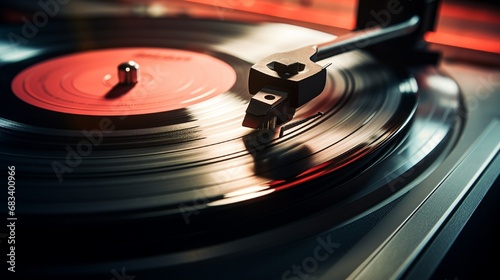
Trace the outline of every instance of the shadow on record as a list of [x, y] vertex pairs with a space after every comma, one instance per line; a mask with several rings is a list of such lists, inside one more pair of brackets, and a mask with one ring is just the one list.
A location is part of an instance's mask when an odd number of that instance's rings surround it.
[[259, 130], [255, 132], [244, 136], [243, 139], [245, 146], [248, 151], [254, 158], [254, 169], [255, 175], [275, 180], [285, 180], [293, 178], [314, 166], [311, 160], [312, 150], [304, 143], [275, 143], [275, 130]]

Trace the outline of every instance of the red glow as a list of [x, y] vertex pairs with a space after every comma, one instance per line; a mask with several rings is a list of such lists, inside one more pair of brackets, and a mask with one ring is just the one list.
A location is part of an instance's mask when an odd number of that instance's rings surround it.
[[[488, 10], [473, 3], [458, 4], [445, 1], [441, 3], [438, 18], [437, 30], [426, 35], [425, 40], [431, 43], [494, 53], [500, 53], [499, 41], [500, 19], [497, 10], [493, 9]], [[228, 1], [188, 0], [196, 3], [210, 5], [217, 9], [224, 9], [225, 13], [234, 10], [260, 14], [280, 18], [351, 30], [355, 27], [356, 1], [350, 0], [340, 0], [332, 1], [320, 0], [312, 1], [311, 5], [300, 5], [301, 1], [278, 1], [266, 0], [262, 1], [250, 0]]]
[[500, 16], [498, 15], [498, 11], [492, 10], [488, 10], [471, 7], [467, 7], [452, 3], [443, 3], [440, 10], [439, 17], [442, 18], [449, 18], [460, 19], [468, 21], [484, 22], [489, 24], [494, 25], [500, 24]]
[[316, 2], [311, 6], [304, 6], [294, 2], [281, 2], [248, 0], [236, 1], [218, 1], [196, 0], [188, 0], [188, 2], [210, 5], [219, 12], [229, 12], [233, 10], [255, 13], [275, 17], [324, 25], [329, 26], [333, 26], [345, 29], [353, 29], [355, 25], [354, 8], [353, 2], [349, 0], [344, 0], [332, 2], [326, 1]]
[[492, 40], [465, 36], [441, 32], [430, 32], [426, 34], [425, 39], [427, 42], [432, 43], [457, 47], [487, 52], [496, 53], [500, 53], [500, 42]]

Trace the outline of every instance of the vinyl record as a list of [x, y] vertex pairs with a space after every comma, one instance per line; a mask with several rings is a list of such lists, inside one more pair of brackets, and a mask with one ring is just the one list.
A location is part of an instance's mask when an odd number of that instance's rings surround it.
[[[251, 248], [239, 243], [230, 249], [218, 246], [295, 224], [326, 209], [339, 206], [336, 217], [326, 224], [332, 226], [352, 218], [395, 193], [386, 190], [391, 177], [406, 172], [431, 155], [437, 158], [454, 131], [458, 97], [419, 86], [419, 75], [407, 69], [399, 69], [385, 65], [363, 51], [353, 51], [319, 62], [324, 65], [329, 63], [327, 83], [322, 94], [296, 111], [296, 125], [283, 131], [247, 129], [241, 125], [250, 96], [247, 90], [248, 70], [253, 63], [269, 54], [331, 39], [331, 35], [293, 26], [277, 24], [249, 24], [199, 20], [130, 18], [126, 19], [86, 19], [51, 22], [25, 45], [11, 46], [18, 51], [2, 55], [0, 84], [2, 109], [0, 119], [2, 165], [15, 165], [20, 180], [17, 192], [17, 213], [23, 216], [25, 232], [47, 227], [52, 231], [40, 233], [41, 242], [27, 238], [24, 246], [34, 252], [25, 263], [49, 273], [106, 272], [118, 262], [126, 262], [130, 269], [162, 267], [244, 251]], [[117, 90], [117, 64], [134, 59], [140, 66], [141, 79], [135, 86]], [[258, 246], [275, 245], [318, 230], [319, 224], [286, 237], [273, 234]], [[389, 177], [366, 181], [372, 169], [385, 165]], [[342, 208], [356, 196], [370, 199], [360, 207]], [[20, 26], [10, 26], [2, 32], [20, 32]], [[421, 123], [432, 123], [435, 134]], [[365, 183], [360, 185], [352, 182], [363, 178]], [[278, 32], [295, 36], [274, 36]], [[434, 103], [437, 97], [447, 102]], [[414, 140], [424, 144], [414, 147]], [[406, 165], [408, 153], [412, 163]], [[381, 160], [396, 157], [387, 163]]]

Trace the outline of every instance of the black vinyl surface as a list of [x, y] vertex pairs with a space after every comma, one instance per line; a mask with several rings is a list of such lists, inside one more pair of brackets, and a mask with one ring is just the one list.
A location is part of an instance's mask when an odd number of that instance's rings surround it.
[[[270, 31], [293, 32], [297, 36], [322, 41], [330, 35], [293, 26], [170, 19], [123, 18], [114, 20], [92, 18], [53, 22], [31, 41], [29, 47], [39, 51], [31, 57], [0, 63], [1, 112], [0, 123], [1, 164], [17, 166], [16, 213], [23, 219], [19, 223], [20, 255], [24, 256], [23, 264], [39, 274], [66, 277], [77, 275], [108, 275], [111, 268], [124, 266], [133, 271], [168, 271], [170, 267], [251, 252], [260, 248], [272, 248], [327, 229], [351, 219], [383, 201], [396, 199], [407, 181], [417, 176], [453, 141], [452, 136], [459, 128], [459, 97], [457, 93], [426, 82], [431, 77], [448, 81], [447, 76], [433, 69], [409, 69], [389, 67], [364, 52], [354, 51], [318, 63], [331, 63], [324, 93], [297, 111], [297, 121], [321, 112], [322, 116], [310, 120], [278, 137], [278, 131], [256, 131], [240, 126], [250, 96], [246, 89], [248, 67], [263, 56], [282, 49], [283, 41]], [[89, 140], [81, 131], [96, 128], [103, 117], [59, 113], [33, 107], [16, 98], [10, 89], [12, 78], [27, 66], [64, 54], [119, 46], [134, 47], [146, 46], [185, 49], [209, 54], [231, 64], [238, 76], [233, 88], [211, 100], [179, 110], [146, 115], [108, 117], [117, 128], [85, 155], [78, 154], [78, 144]], [[259, 53], [254, 37], [258, 34], [267, 37], [267, 48]], [[3, 34], [16, 30], [17, 26], [4, 26], [0, 30]], [[331, 217], [326, 224], [321, 217], [325, 212]]]

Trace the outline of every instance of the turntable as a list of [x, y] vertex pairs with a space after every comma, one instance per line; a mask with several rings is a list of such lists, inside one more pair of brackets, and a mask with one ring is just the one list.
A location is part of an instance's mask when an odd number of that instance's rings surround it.
[[[467, 260], [468, 270], [457, 255], [496, 252], [495, 231], [489, 226], [498, 216], [498, 180], [500, 139], [498, 43], [483, 44], [480, 51], [431, 42], [441, 38], [436, 30], [442, 2], [436, 1], [361, 1], [349, 9], [356, 12], [355, 28], [325, 26], [321, 6], [335, 5], [330, 14], [336, 15], [344, 3], [225, 1], [210, 3], [203, 1], [144, 2], [122, 1], [23, 1], [7, 4], [1, 14], [0, 41], [0, 122], [1, 160], [6, 176], [2, 211], [6, 227], [0, 233], [4, 279], [35, 277], [54, 279], [316, 279], [460, 279], [491, 268], [492, 261], [474, 256]], [[485, 240], [475, 252], [470, 247], [471, 235], [479, 233]], [[481, 14], [498, 25], [489, 12]]]

